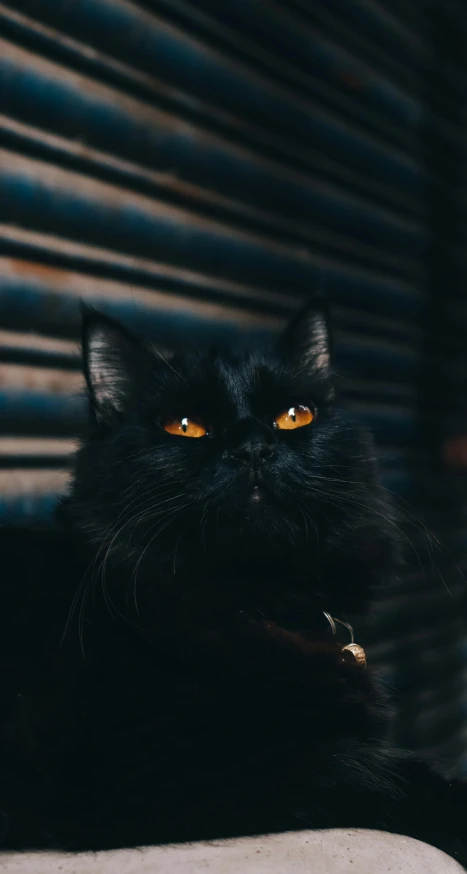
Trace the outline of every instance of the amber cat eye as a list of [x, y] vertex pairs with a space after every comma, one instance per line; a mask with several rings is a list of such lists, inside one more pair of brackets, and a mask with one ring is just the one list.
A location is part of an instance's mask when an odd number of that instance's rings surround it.
[[283, 430], [292, 430], [311, 424], [315, 417], [314, 413], [310, 408], [300, 405], [298, 406], [293, 406], [276, 417], [274, 424], [276, 428]]
[[163, 427], [165, 431], [173, 435], [194, 438], [199, 438], [205, 436], [207, 433], [207, 429], [200, 421], [200, 420], [189, 417], [172, 417], [163, 421]]

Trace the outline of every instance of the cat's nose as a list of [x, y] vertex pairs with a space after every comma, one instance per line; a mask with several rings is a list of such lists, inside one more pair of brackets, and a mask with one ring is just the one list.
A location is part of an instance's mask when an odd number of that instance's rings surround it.
[[246, 418], [237, 422], [226, 431], [224, 436], [227, 456], [233, 461], [257, 468], [271, 459], [275, 451], [273, 431], [261, 424]]
[[243, 445], [230, 449], [230, 456], [237, 461], [246, 464], [253, 466], [257, 466], [270, 460], [274, 453], [274, 447], [265, 443], [259, 443], [261, 444], [247, 445]]

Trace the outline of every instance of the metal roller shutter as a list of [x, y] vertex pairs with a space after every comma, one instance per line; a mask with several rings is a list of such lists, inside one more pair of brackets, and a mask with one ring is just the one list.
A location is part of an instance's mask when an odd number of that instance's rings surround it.
[[[465, 314], [462, 295], [465, 181], [465, 122], [462, 106], [467, 70], [461, 49], [467, 14], [460, 1], [403, 3], [399, 0], [207, 0], [13, 0], [0, 5], [0, 519], [35, 525], [51, 525], [56, 496], [66, 486], [68, 461], [84, 417], [77, 345], [80, 297], [169, 345], [173, 336], [203, 337], [275, 330], [300, 300], [319, 284], [333, 301], [337, 331], [337, 368], [345, 377], [342, 389], [356, 413], [375, 432], [387, 487], [430, 516], [435, 531], [453, 494], [439, 461], [441, 442], [459, 420], [461, 383], [457, 366]], [[464, 679], [463, 622], [457, 604], [463, 581], [459, 574], [448, 593], [435, 572], [420, 573], [412, 551], [404, 578], [388, 593], [377, 624], [366, 628], [388, 682], [413, 696], [401, 724], [402, 739], [413, 746], [431, 746], [456, 758], [464, 751], [464, 715], [458, 691]], [[445, 551], [434, 546], [441, 575], [466, 542], [454, 510]], [[456, 273], [441, 346], [434, 341], [440, 326], [441, 262]], [[426, 537], [407, 511], [406, 535], [419, 555], [426, 547]], [[429, 386], [440, 383], [441, 364], [450, 399], [431, 405]], [[423, 644], [415, 632], [415, 615], [423, 627]], [[442, 648], [446, 668], [437, 668]], [[428, 660], [420, 666], [419, 647]]]

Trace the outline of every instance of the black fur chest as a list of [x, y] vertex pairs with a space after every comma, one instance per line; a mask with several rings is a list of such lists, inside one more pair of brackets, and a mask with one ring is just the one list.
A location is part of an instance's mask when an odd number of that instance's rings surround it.
[[195, 670], [154, 659], [149, 664], [128, 655], [91, 665], [80, 659], [62, 656], [49, 659], [31, 687], [18, 695], [8, 727], [9, 743], [32, 770], [42, 775], [59, 795], [63, 789], [97, 808], [114, 804], [118, 796], [122, 804], [156, 802], [169, 796], [196, 797], [216, 785], [216, 793], [227, 793], [241, 780], [244, 786], [261, 784], [271, 776], [295, 772], [305, 761], [307, 770], [321, 766], [324, 753], [346, 738], [365, 738], [381, 731], [381, 717], [371, 686], [357, 674], [337, 680], [339, 693], [315, 686], [297, 673], [294, 684], [284, 683], [284, 678], [257, 676], [253, 670], [237, 677], [221, 674], [200, 677]]

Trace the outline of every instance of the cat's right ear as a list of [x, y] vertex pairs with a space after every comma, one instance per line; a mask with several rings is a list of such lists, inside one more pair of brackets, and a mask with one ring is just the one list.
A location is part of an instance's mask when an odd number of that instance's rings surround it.
[[144, 353], [140, 343], [117, 321], [85, 305], [81, 305], [83, 368], [92, 409], [99, 423], [108, 423], [117, 416], [124, 413], [130, 398], [142, 357]]
[[281, 350], [302, 369], [310, 370], [322, 376], [329, 376], [331, 369], [332, 341], [331, 335], [329, 309], [327, 300], [321, 293], [310, 298], [306, 303], [296, 314], [287, 326], [280, 339]]

